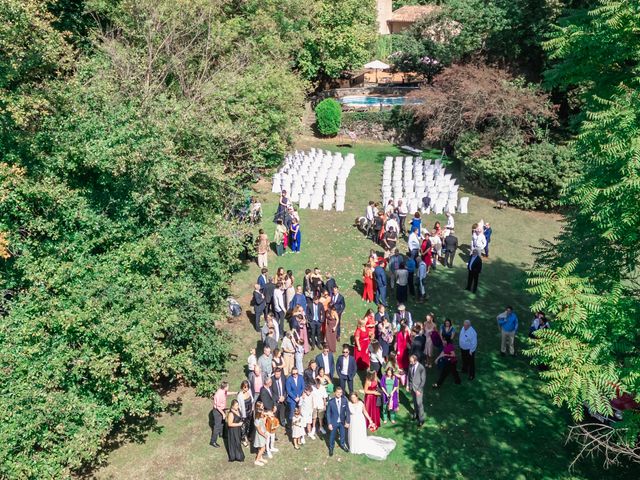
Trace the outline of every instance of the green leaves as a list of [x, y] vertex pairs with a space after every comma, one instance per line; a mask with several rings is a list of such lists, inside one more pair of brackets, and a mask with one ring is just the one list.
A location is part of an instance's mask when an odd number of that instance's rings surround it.
[[[4, 315], [0, 327], [0, 478], [66, 478], [94, 463], [113, 432], [150, 428], [164, 407], [161, 391], [180, 383], [195, 386], [199, 395], [211, 395], [225, 372], [231, 340], [219, 327], [226, 319], [226, 300], [231, 274], [240, 267], [239, 256], [244, 249], [249, 227], [233, 220], [238, 211], [246, 206], [248, 186], [258, 170], [278, 162], [298, 128], [306, 85], [290, 71], [293, 44], [302, 40], [290, 29], [303, 15], [292, 2], [285, 8], [295, 16], [284, 18], [276, 3], [188, 0], [183, 2], [126, 0], [119, 2], [90, 1], [86, 5], [109, 31], [92, 31], [85, 42], [95, 41], [59, 82], [53, 64], [60, 52], [54, 48], [34, 69], [11, 72], [0, 63], [0, 73], [12, 81], [0, 85], [0, 109], [6, 92], [25, 97], [35, 91], [45, 99], [47, 117], [34, 110], [38, 121], [12, 124], [3, 131], [3, 161], [0, 165], [0, 247], [10, 249], [10, 258], [1, 251], [1, 290], [12, 288], [13, 298], [2, 303]], [[17, 11], [27, 19], [19, 25], [32, 45], [20, 43], [18, 33], [0, 26], [0, 44], [10, 42], [21, 57], [46, 53], [40, 37], [57, 34], [41, 2], [5, 2], [0, 5], [0, 16]], [[63, 14], [73, 14], [75, 6], [57, 4]]]
[[341, 126], [342, 112], [340, 103], [334, 99], [330, 98], [326, 98], [317, 105], [315, 110], [316, 120], [316, 125], [320, 134], [327, 136], [335, 136], [339, 131]]
[[[590, 409], [605, 414], [611, 414], [610, 400], [623, 392], [637, 397], [640, 387], [640, 299], [637, 277], [640, 237], [640, 164], [639, 160], [640, 104], [638, 69], [640, 42], [637, 34], [640, 16], [636, 1], [599, 0], [597, 8], [577, 11], [563, 20], [545, 45], [556, 62], [546, 75], [549, 83], [565, 88], [577, 87], [584, 104], [579, 132], [571, 147], [574, 156], [579, 163], [579, 172], [569, 183], [563, 193], [562, 202], [566, 207], [567, 225], [556, 244], [539, 259], [540, 268], [530, 272], [531, 291], [539, 298], [533, 308], [547, 310], [554, 315], [553, 332], [542, 332], [528, 351], [535, 361], [550, 366], [542, 375], [546, 382], [545, 390], [559, 403], [566, 404], [576, 419], [581, 419], [580, 410], [583, 403]], [[611, 441], [637, 442], [640, 420], [638, 412], [626, 411], [624, 423], [616, 426], [622, 433]]]
[[339, 77], [343, 72], [358, 69], [372, 59], [377, 36], [376, 17], [376, 6], [374, 0], [322, 0], [319, 13], [310, 19], [309, 35], [305, 39], [302, 50], [296, 55], [296, 64], [303, 77], [311, 81], [323, 79], [334, 79]]

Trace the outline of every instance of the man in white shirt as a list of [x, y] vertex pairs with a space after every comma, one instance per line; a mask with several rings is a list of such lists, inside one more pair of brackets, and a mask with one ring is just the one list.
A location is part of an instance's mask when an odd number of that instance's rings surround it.
[[286, 313], [285, 301], [284, 296], [284, 290], [278, 286], [274, 291], [273, 296], [273, 303], [279, 327], [279, 332], [284, 332], [284, 321]]
[[325, 386], [321, 384], [320, 380], [317, 379], [311, 394], [313, 411], [312, 418], [312, 432], [315, 436], [316, 426], [316, 420], [318, 420], [320, 434], [327, 433], [323, 427], [324, 418], [328, 396]]
[[396, 232], [400, 231], [399, 230], [399, 226], [397, 220], [395, 219], [395, 215], [392, 215], [388, 217], [388, 218], [385, 225], [385, 231], [389, 231], [392, 226], [394, 230]]
[[465, 320], [459, 335], [459, 346], [461, 350], [462, 362], [462, 373], [467, 373], [469, 380], [473, 380], [475, 377], [475, 354], [477, 347], [477, 334], [475, 330], [471, 325], [470, 320]]
[[403, 200], [399, 198], [397, 209], [399, 220], [399, 226], [400, 228], [399, 233], [406, 236], [405, 227], [405, 223], [408, 212], [407, 206], [405, 205]]
[[447, 218], [446, 228], [445, 226], [445, 228], [450, 230], [455, 228], [455, 223], [453, 215], [449, 212], [446, 212], [445, 214]]
[[375, 216], [374, 211], [374, 207], [375, 203], [371, 200], [366, 208], [365, 216], [367, 220], [371, 223], [373, 222]]
[[414, 258], [417, 256], [420, 249], [420, 240], [417, 228], [410, 233], [408, 240], [408, 246], [410, 254]]

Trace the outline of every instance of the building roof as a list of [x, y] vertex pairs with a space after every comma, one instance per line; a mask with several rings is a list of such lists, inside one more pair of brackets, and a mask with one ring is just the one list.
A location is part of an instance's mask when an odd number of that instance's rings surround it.
[[404, 6], [393, 12], [390, 22], [412, 23], [425, 16], [440, 11], [441, 7], [437, 5], [419, 5], [417, 6]]

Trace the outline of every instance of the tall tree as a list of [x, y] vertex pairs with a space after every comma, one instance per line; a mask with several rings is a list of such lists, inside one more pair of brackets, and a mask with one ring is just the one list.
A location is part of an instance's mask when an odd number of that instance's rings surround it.
[[[575, 88], [584, 105], [582, 120], [572, 151], [580, 163], [579, 175], [567, 186], [563, 199], [567, 208], [566, 227], [554, 245], [539, 257], [539, 266], [530, 274], [531, 291], [540, 297], [533, 309], [545, 309], [555, 316], [554, 328], [540, 333], [529, 352], [535, 361], [549, 366], [542, 376], [547, 382], [545, 389], [557, 403], [568, 405], [576, 421], [583, 418], [583, 403], [596, 412], [611, 414], [610, 400], [625, 391], [637, 398], [640, 391], [640, 291], [637, 281], [640, 235], [640, 144], [638, 140], [640, 132], [640, 41], [637, 34], [640, 28], [640, 10], [637, 2], [600, 0], [595, 8], [577, 12], [563, 20], [546, 47], [557, 62], [548, 73], [549, 80], [564, 88]], [[585, 453], [601, 450], [609, 461], [627, 460], [640, 461], [637, 451], [640, 417], [638, 411], [627, 411], [623, 421], [613, 428], [581, 426], [577, 431]]]
[[322, 0], [319, 13], [311, 20], [310, 33], [296, 59], [297, 66], [304, 77], [310, 80], [322, 80], [338, 78], [343, 72], [361, 67], [370, 60], [374, 50], [377, 34], [376, 17], [376, 0]]

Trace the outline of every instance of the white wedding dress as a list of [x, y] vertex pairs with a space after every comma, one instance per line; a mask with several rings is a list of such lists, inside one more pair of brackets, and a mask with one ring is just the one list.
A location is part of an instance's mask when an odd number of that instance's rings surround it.
[[366, 421], [364, 414], [364, 403], [360, 401], [356, 404], [349, 402], [349, 407], [351, 418], [349, 423], [348, 436], [349, 449], [351, 454], [363, 454], [371, 459], [384, 461], [397, 444], [394, 440], [380, 437], [370, 436], [367, 435]]

